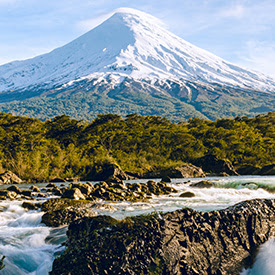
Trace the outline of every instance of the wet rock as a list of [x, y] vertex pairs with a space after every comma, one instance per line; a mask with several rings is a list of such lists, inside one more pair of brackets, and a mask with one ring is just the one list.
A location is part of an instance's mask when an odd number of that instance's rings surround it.
[[267, 165], [261, 168], [259, 172], [258, 171], [259, 175], [275, 175], [275, 164], [270, 164], [272, 165]]
[[243, 267], [247, 267], [253, 262], [253, 258], [259, 246], [275, 235], [275, 200], [257, 199], [249, 201], [245, 201], [224, 210], [202, 213], [187, 208], [159, 215], [155, 214], [133, 217], [120, 221], [107, 216], [79, 219], [70, 224], [67, 233], [66, 249], [62, 255], [54, 261], [52, 274], [185, 274], [189, 275], [200, 274], [204, 275], [209, 274], [239, 274]]
[[30, 210], [36, 210], [40, 208], [41, 207], [40, 203], [39, 205], [34, 203], [28, 202], [23, 202], [22, 207], [27, 209]]
[[210, 188], [215, 186], [215, 184], [214, 183], [207, 180], [202, 180], [204, 181], [200, 181], [195, 183], [190, 184], [191, 187], [206, 188]]
[[21, 194], [28, 197], [32, 197], [32, 191], [27, 190], [23, 190], [22, 189]]
[[48, 197], [47, 194], [41, 193], [37, 194], [37, 197], [40, 198], [44, 198]]
[[82, 193], [78, 188], [71, 188], [73, 189], [68, 189], [62, 194], [62, 198], [65, 198], [77, 200], [85, 200], [85, 196]]
[[161, 181], [163, 182], [170, 183], [171, 182], [171, 178], [168, 176], [166, 175], [162, 177]]
[[7, 190], [0, 190], [0, 196], [6, 199], [11, 199], [11, 200], [15, 199], [18, 195], [16, 192]]
[[17, 175], [10, 171], [7, 171], [1, 174], [0, 175], [0, 184], [19, 184], [23, 183], [23, 180], [18, 177]]
[[22, 193], [21, 192], [20, 188], [18, 186], [14, 185], [10, 186], [6, 189], [9, 191], [12, 191], [18, 194]]
[[57, 196], [62, 196], [63, 193], [62, 193], [61, 189], [57, 188], [54, 188], [52, 191], [53, 194]]
[[256, 166], [248, 165], [245, 165], [241, 166], [241, 167], [237, 169], [237, 172], [241, 175], [258, 175], [261, 168]]
[[109, 179], [113, 179], [117, 178], [121, 180], [127, 180], [132, 178], [132, 177], [126, 174], [118, 165], [109, 163], [104, 163], [106, 164], [98, 164], [93, 167], [91, 171], [87, 177], [87, 180], [98, 181], [105, 181]]
[[181, 194], [180, 195], [179, 197], [184, 198], [190, 198], [195, 197], [195, 194], [192, 192], [187, 191]]
[[70, 186], [73, 188], [78, 188], [82, 193], [83, 194], [87, 196], [91, 194], [95, 189], [93, 185], [88, 183], [75, 183]]
[[66, 199], [60, 198], [62, 199], [50, 199], [41, 205], [41, 210], [46, 212], [42, 217], [42, 222], [48, 226], [52, 226], [54, 227], [68, 224], [74, 220], [86, 217], [93, 217], [97, 215], [96, 211], [91, 208], [94, 204], [93, 202], [84, 200], [80, 201], [71, 199]]
[[56, 184], [52, 183], [50, 183], [45, 187], [48, 188], [58, 188]]
[[36, 186], [31, 186], [30, 189], [31, 191], [36, 192], [40, 192], [40, 189]]
[[224, 172], [229, 175], [238, 175], [238, 174], [235, 170], [231, 162], [227, 160], [220, 159], [215, 156], [210, 154], [198, 159], [194, 162], [194, 164], [202, 168], [203, 170], [204, 171], [211, 174], [216, 174], [216, 175], [220, 174]]

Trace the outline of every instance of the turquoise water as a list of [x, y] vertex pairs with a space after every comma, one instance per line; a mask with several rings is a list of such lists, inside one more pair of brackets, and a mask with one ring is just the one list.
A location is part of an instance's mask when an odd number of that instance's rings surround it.
[[[47, 274], [51, 269], [52, 263], [55, 257], [62, 253], [64, 248], [62, 244], [66, 239], [66, 227], [56, 228], [50, 228], [41, 223], [42, 212], [38, 211], [27, 211], [21, 207], [23, 201], [0, 201], [0, 256], [5, 255], [6, 257], [4, 261], [5, 267], [0, 274]], [[113, 210], [97, 209], [98, 214], [107, 214], [119, 219], [139, 214], [149, 213], [153, 211], [171, 211], [185, 207], [190, 207], [199, 211], [209, 211], [222, 209], [235, 204], [241, 201], [256, 198], [275, 198], [275, 176], [262, 177], [256, 176], [243, 176], [239, 177], [221, 177], [206, 178], [215, 184], [215, 188], [203, 189], [192, 187], [189, 184], [203, 180], [201, 179], [173, 179], [171, 185], [176, 188], [179, 192], [163, 196], [156, 196], [146, 203], [142, 202], [136, 203], [124, 202], [112, 203]], [[259, 252], [255, 263], [252, 269], [243, 271], [241, 275], [271, 275], [275, 274], [275, 241], [271, 240], [262, 246]], [[179, 195], [186, 191], [192, 191], [196, 196], [192, 198], [180, 198]], [[20, 185], [20, 188], [29, 188], [31, 185]], [[36, 184], [39, 188], [48, 184]], [[148, 180], [137, 180], [133, 182], [145, 182]], [[0, 186], [0, 188], [5, 188], [8, 186]]]

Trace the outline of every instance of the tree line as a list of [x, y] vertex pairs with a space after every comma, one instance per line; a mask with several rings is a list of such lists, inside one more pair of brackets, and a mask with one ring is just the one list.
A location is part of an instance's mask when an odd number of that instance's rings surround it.
[[92, 122], [72, 119], [66, 115], [58, 116], [44, 122], [32, 118], [16, 116], [0, 112], [0, 171], [11, 170], [24, 180], [31, 180], [45, 181], [57, 177], [67, 178], [76, 177], [86, 179], [96, 165], [99, 166], [105, 163], [114, 163], [120, 165], [124, 171], [139, 173], [176, 166], [186, 163], [195, 163], [197, 159], [208, 154], [214, 155], [221, 159], [229, 160], [237, 168], [247, 165], [262, 166], [275, 163], [275, 111], [267, 114], [259, 115], [254, 118], [242, 117], [237, 117], [233, 119], [220, 119], [213, 121], [196, 118], [191, 118], [186, 122], [173, 123], [164, 117], [156, 116], [143, 116], [136, 114], [130, 114], [124, 118], [115, 114], [106, 114], [98, 115]]

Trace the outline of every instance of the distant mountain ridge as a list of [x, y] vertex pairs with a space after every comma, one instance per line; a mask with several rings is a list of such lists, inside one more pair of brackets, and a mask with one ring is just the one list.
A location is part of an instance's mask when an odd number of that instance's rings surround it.
[[[0, 66], [0, 111], [10, 112], [46, 118], [41, 112], [45, 112], [50, 116], [64, 112], [76, 116], [70, 110], [75, 106], [78, 110], [78, 117], [89, 118], [94, 116], [101, 110], [105, 112], [113, 112], [113, 105], [124, 107], [117, 111], [125, 114], [135, 111], [145, 114], [161, 114], [161, 109], [165, 109], [164, 114], [177, 120], [177, 113], [169, 114], [169, 108], [173, 107], [173, 112], [179, 111], [178, 120], [194, 115], [212, 119], [223, 116], [246, 115], [254, 115], [259, 112], [274, 110], [275, 104], [275, 80], [265, 75], [242, 68], [225, 61], [218, 57], [187, 42], [163, 28], [157, 19], [145, 13], [131, 9], [119, 9], [109, 18], [97, 27], [66, 45], [56, 49], [47, 54], [23, 61], [16, 61]], [[55, 97], [57, 111], [51, 112], [53, 106], [49, 103]], [[95, 109], [93, 105], [98, 103], [107, 107]], [[157, 99], [161, 100], [159, 106], [155, 104]], [[80, 97], [85, 106], [80, 106]]]

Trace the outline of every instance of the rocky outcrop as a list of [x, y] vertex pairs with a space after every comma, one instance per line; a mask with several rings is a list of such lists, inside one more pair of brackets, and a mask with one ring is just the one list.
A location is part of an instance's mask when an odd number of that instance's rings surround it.
[[128, 180], [133, 178], [125, 173], [118, 165], [109, 163], [104, 163], [106, 164], [99, 164], [94, 166], [89, 174], [86, 179], [86, 180], [97, 181], [104, 181], [111, 180], [115, 178], [117, 178], [121, 180]]
[[275, 200], [257, 199], [249, 201], [245, 201], [224, 210], [202, 213], [187, 208], [168, 213], [134, 217], [119, 221], [107, 216], [100, 216], [93, 218], [85, 218], [74, 222], [69, 225], [67, 234], [68, 238], [66, 243], [67, 247], [63, 255], [54, 261], [52, 274], [193, 274], [239, 274], [242, 268], [250, 265], [258, 247], [275, 234]]
[[18, 177], [17, 175], [10, 171], [7, 171], [1, 174], [0, 175], [0, 184], [19, 184], [23, 183], [23, 180]]
[[258, 175], [260, 170], [261, 170], [261, 168], [256, 166], [250, 165], [244, 165], [240, 167], [237, 170], [237, 172], [241, 175]]
[[167, 177], [167, 176], [171, 178], [190, 178], [205, 177], [205, 175], [202, 169], [193, 165], [189, 164], [187, 164], [177, 167], [175, 167], [164, 169], [148, 172], [143, 175], [143, 178], [160, 178]]
[[214, 183], [207, 180], [202, 180], [204, 181], [200, 181], [195, 183], [190, 184], [191, 187], [204, 188], [210, 188], [215, 186], [215, 184]]
[[227, 175], [238, 175], [238, 174], [235, 170], [231, 162], [227, 160], [220, 159], [213, 155], [207, 155], [197, 159], [194, 163], [194, 164], [200, 167], [206, 172], [212, 174], [224, 176]]
[[86, 217], [93, 217], [97, 215], [97, 212], [92, 209], [94, 203], [90, 201], [81, 201], [70, 199], [50, 199], [41, 205], [41, 210], [46, 212], [42, 217], [42, 223], [46, 224], [47, 226], [51, 226], [55, 227], [68, 224], [74, 220]]
[[258, 173], [260, 175], [275, 175], [275, 164], [270, 164], [272, 165], [267, 165], [262, 167]]
[[242, 166], [237, 170], [239, 174], [244, 175], [275, 175], [275, 164], [272, 164], [264, 166], [262, 168], [255, 166], [250, 165], [246, 165]]
[[[111, 202], [118, 201], [145, 201], [152, 197], [152, 195], [170, 194], [172, 192], [177, 192], [177, 190], [163, 182], [156, 183], [155, 181], [149, 181], [146, 183], [130, 183], [126, 184], [122, 181], [118, 183], [114, 182], [101, 182], [94, 185], [94, 186], [90, 183], [74, 183], [68, 188], [64, 188], [61, 198], [54, 199], [50, 199], [43, 204], [41, 210], [46, 212], [42, 217], [42, 222], [49, 226], [58, 226], [68, 224], [73, 221], [85, 217], [92, 217], [98, 215], [94, 210], [98, 205], [95, 203], [100, 199]], [[102, 208], [102, 203], [98, 206]], [[56, 188], [51, 191], [54, 193]], [[109, 206], [107, 210], [111, 210]], [[15, 192], [12, 193], [16, 196]]]

